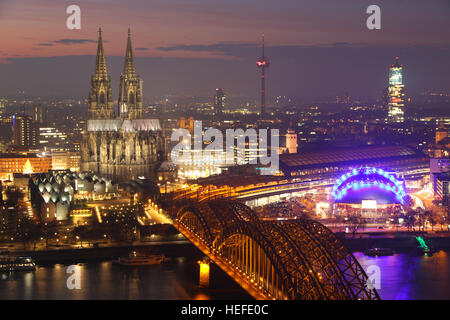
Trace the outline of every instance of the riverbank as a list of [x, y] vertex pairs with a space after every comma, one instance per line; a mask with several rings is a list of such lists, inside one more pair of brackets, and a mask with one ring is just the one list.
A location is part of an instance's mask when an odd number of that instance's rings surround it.
[[450, 250], [450, 232], [446, 231], [444, 232], [387, 232], [383, 233], [379, 232], [373, 233], [359, 233], [354, 236], [349, 234], [339, 233], [336, 234], [343, 242], [346, 247], [351, 251], [364, 251], [370, 248], [390, 248], [400, 252], [405, 252], [416, 251], [418, 244], [416, 237], [420, 236], [424, 239], [427, 245], [437, 250]]
[[[195, 246], [185, 239], [179, 240], [167, 239], [167, 241], [150, 241], [144, 242], [138, 241], [130, 244], [124, 243], [117, 243], [99, 244], [95, 246], [81, 247], [63, 248], [57, 248], [53, 247], [34, 251], [32, 250], [15, 250], [10, 252], [11, 255], [20, 256], [30, 256], [39, 264], [64, 263], [94, 262], [115, 260], [122, 256], [126, 256], [131, 250], [137, 250], [142, 253], [151, 254], [163, 254], [169, 257], [184, 255], [199, 257], [203, 255]], [[349, 234], [341, 233], [336, 233], [337, 236], [350, 251], [354, 252], [358, 251], [363, 252], [370, 248], [390, 248], [398, 252], [415, 252], [418, 245], [416, 238], [418, 236], [422, 237], [429, 246], [437, 250], [450, 250], [450, 232], [368, 232], [366, 233], [359, 233], [354, 236]]]
[[67, 249], [63, 248], [32, 251], [28, 250], [11, 252], [10, 254], [16, 256], [27, 256], [32, 257], [34, 261], [38, 264], [65, 263], [95, 262], [116, 260], [120, 257], [127, 256], [132, 250], [137, 250], [141, 253], [148, 254], [163, 254], [168, 257], [175, 256], [202, 256], [201, 252], [193, 245], [187, 241], [179, 241], [149, 242], [140, 243], [124, 244], [113, 246], [102, 246]]

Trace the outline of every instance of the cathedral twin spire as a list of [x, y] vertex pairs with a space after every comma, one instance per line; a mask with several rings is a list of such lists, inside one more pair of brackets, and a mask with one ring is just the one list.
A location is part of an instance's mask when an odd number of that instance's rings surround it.
[[126, 52], [125, 56], [125, 60], [124, 69], [123, 73], [127, 76], [131, 78], [136, 76], [136, 71], [133, 56], [132, 46], [131, 39], [131, 32], [129, 27], [128, 32], [128, 36]]
[[98, 44], [96, 62], [96, 66], [95, 75], [96, 79], [99, 79], [103, 77], [107, 77], [106, 59], [105, 59], [103, 46], [102, 35], [102, 31], [100, 27], [99, 29], [99, 33]]
[[[91, 80], [91, 92], [89, 96], [88, 119], [114, 119], [114, 115], [111, 82], [110, 77], [108, 76], [105, 56], [103, 46], [102, 31], [99, 27], [99, 32], [95, 72]], [[125, 60], [123, 72], [120, 77], [119, 108], [118, 114], [120, 118], [131, 119], [142, 118], [142, 82], [136, 72], [133, 55], [130, 28], [128, 32], [127, 46], [125, 56]]]
[[137, 76], [133, 57], [130, 28], [128, 32], [127, 46], [125, 56], [124, 70], [120, 78], [120, 87], [118, 105], [119, 103], [119, 117], [126, 119], [135, 119], [142, 118], [142, 106], [143, 102], [142, 95], [142, 80]]

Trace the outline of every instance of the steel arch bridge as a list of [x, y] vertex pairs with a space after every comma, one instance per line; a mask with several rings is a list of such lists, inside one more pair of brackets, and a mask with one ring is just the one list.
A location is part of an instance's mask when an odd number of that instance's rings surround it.
[[173, 225], [181, 232], [205, 254], [256, 299], [329, 299], [344, 300], [351, 299], [368, 300], [379, 299], [377, 292], [368, 285], [368, 277], [354, 256], [347, 250], [339, 239], [325, 226], [313, 220], [302, 219], [279, 221], [261, 221], [250, 208], [239, 202], [227, 200], [217, 200], [188, 205], [177, 211]]

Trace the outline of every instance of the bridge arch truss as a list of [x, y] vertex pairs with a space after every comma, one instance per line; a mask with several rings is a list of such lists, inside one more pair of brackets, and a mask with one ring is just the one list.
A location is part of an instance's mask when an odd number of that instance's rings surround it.
[[196, 239], [208, 252], [213, 261], [217, 260], [235, 272], [244, 288], [251, 288], [253, 292], [257, 291], [261, 293], [257, 298], [274, 299], [335, 299], [340, 300], [353, 299], [368, 300], [379, 299], [377, 292], [368, 286], [368, 277], [356, 259], [330, 230], [318, 222], [312, 220], [302, 219], [279, 221], [261, 221], [251, 209], [240, 202], [225, 200], [215, 200], [186, 206], [179, 210], [174, 224]]

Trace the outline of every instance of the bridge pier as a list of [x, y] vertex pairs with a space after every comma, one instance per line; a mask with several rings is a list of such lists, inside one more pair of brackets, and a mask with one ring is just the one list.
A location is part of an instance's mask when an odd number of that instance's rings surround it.
[[198, 262], [199, 264], [199, 287], [202, 288], [209, 288], [210, 284], [210, 261], [206, 259], [202, 259], [204, 260]]

